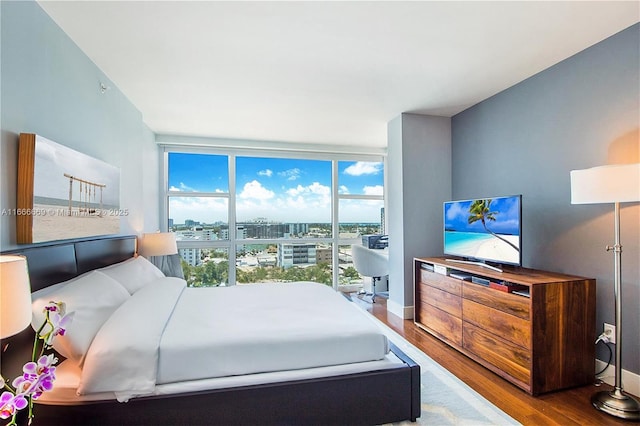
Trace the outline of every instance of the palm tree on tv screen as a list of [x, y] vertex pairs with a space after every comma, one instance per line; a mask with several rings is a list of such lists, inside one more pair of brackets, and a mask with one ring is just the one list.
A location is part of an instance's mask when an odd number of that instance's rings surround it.
[[469, 207], [469, 211], [468, 224], [472, 224], [480, 220], [485, 230], [493, 236], [505, 242], [519, 252], [519, 248], [509, 241], [490, 230], [487, 226], [487, 221], [496, 221], [496, 216], [499, 212], [495, 211], [491, 211], [490, 206], [492, 202], [492, 199], [483, 199], [479, 200], [474, 200]]

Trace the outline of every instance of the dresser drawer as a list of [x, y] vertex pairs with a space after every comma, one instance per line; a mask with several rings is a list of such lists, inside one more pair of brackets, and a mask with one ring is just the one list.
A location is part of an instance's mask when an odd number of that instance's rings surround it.
[[530, 351], [506, 341], [479, 328], [469, 323], [465, 322], [463, 326], [463, 348], [470, 352], [516, 379], [526, 384], [530, 384], [531, 370], [531, 364]]
[[461, 296], [462, 287], [461, 280], [453, 278], [443, 275], [436, 273], [423, 270], [420, 270], [421, 278], [421, 282], [440, 289], [449, 293], [459, 296]]
[[420, 292], [422, 302], [436, 307], [446, 312], [459, 318], [462, 318], [462, 299], [458, 296], [428, 285], [423, 285]]
[[473, 283], [464, 282], [463, 287], [463, 297], [465, 298], [510, 314], [526, 320], [530, 320], [530, 298], [523, 297], [508, 293], [506, 293]]
[[487, 331], [487, 333], [498, 336], [515, 344], [523, 348], [531, 349], [531, 323], [521, 318], [508, 314], [504, 312], [467, 299], [463, 299], [463, 303], [464, 321], [471, 323]]
[[458, 346], [462, 346], [462, 320], [435, 307], [430, 305], [425, 305], [420, 309], [419, 316], [419, 322], [435, 333], [439, 335], [439, 337], [452, 343]]

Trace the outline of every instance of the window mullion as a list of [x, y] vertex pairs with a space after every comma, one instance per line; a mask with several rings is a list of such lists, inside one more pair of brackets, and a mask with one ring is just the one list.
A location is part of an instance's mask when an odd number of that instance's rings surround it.
[[162, 166], [162, 178], [160, 183], [161, 187], [159, 194], [163, 194], [165, 195], [161, 198], [160, 205], [159, 230], [162, 232], [168, 232], [169, 204], [169, 187], [168, 182], [169, 178], [168, 167], [168, 160], [169, 154], [166, 149], [160, 152], [160, 163]]
[[331, 199], [332, 207], [332, 266], [332, 277], [334, 290], [337, 290], [339, 282], [339, 192], [338, 179], [339, 175], [338, 164], [338, 160], [334, 159], [332, 162], [332, 195]]
[[228, 256], [229, 260], [229, 280], [228, 285], [236, 285], [236, 262], [237, 250], [236, 201], [236, 197], [237, 193], [236, 188], [236, 154], [232, 154], [228, 156], [229, 162], [228, 171], [229, 169], [229, 211], [228, 215], [229, 237], [229, 252]]

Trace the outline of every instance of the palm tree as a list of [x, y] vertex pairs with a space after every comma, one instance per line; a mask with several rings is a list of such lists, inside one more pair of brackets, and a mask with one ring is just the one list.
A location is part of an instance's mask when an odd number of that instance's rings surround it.
[[505, 242], [519, 252], [519, 248], [509, 241], [490, 230], [487, 226], [487, 221], [496, 221], [495, 217], [499, 212], [490, 210], [492, 199], [484, 199], [480, 200], [474, 200], [470, 206], [469, 211], [468, 224], [471, 224], [480, 220], [485, 230], [493, 236]]

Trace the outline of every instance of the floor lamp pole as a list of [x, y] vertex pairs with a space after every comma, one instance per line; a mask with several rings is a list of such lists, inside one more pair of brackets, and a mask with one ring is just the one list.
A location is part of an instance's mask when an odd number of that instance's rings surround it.
[[622, 317], [621, 313], [622, 309], [621, 284], [621, 261], [622, 247], [620, 243], [620, 211], [619, 202], [614, 202], [614, 221], [615, 243], [613, 247], [608, 246], [607, 251], [614, 251], [614, 285], [616, 338], [615, 349], [615, 381], [614, 390], [610, 391], [602, 391], [597, 393], [592, 397], [591, 401], [594, 407], [611, 415], [625, 419], [634, 420], [640, 419], [640, 403], [636, 400], [623, 392], [622, 381], [622, 364], [621, 360], [622, 348]]

